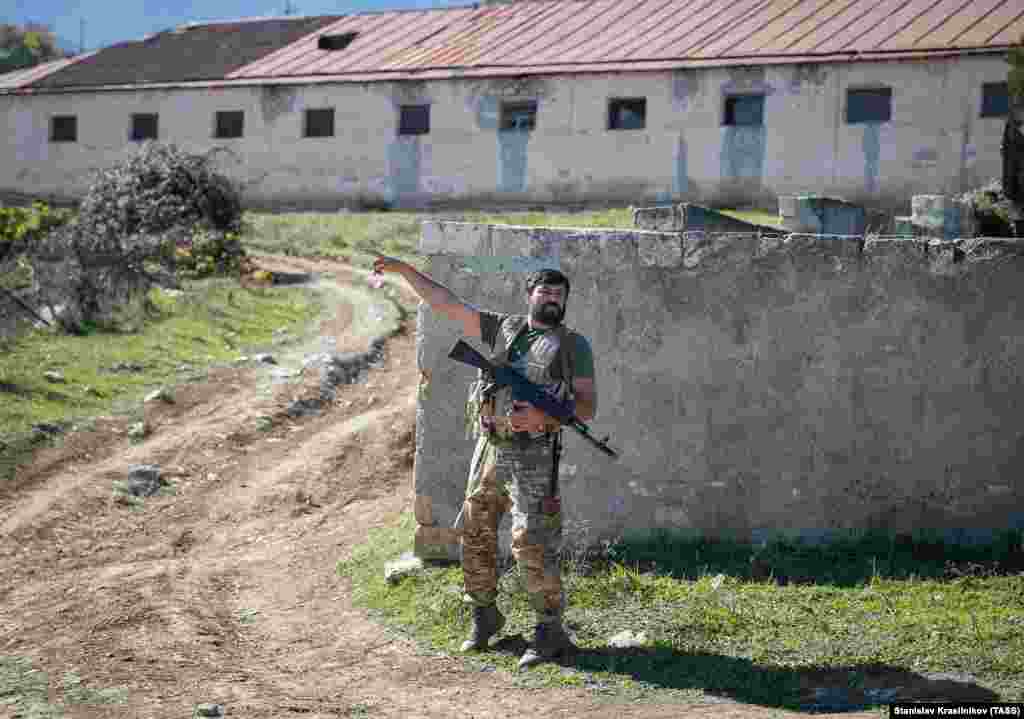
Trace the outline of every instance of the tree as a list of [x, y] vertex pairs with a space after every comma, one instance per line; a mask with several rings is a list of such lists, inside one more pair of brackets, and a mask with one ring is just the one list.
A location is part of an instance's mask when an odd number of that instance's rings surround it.
[[48, 26], [35, 23], [29, 23], [23, 26], [5, 23], [0, 25], [0, 73], [22, 69], [65, 56], [67, 54], [59, 47], [57, 37]]

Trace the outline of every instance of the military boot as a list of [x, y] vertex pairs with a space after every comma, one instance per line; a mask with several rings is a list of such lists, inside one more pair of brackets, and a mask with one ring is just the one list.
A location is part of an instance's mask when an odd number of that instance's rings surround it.
[[495, 604], [484, 606], [473, 606], [473, 623], [470, 637], [460, 646], [463, 652], [485, 649], [490, 638], [501, 631], [505, 623], [505, 618]]
[[546, 661], [554, 659], [576, 648], [560, 621], [556, 622], [544, 623], [537, 624], [535, 628], [535, 641], [523, 654], [518, 664], [518, 669], [524, 669]]

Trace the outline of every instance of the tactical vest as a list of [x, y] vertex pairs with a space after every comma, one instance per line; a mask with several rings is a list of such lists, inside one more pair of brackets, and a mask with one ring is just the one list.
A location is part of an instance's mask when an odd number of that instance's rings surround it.
[[[536, 384], [546, 385], [560, 383], [557, 398], [563, 401], [572, 397], [573, 359], [575, 340], [573, 331], [560, 324], [534, 341], [527, 353], [525, 372], [527, 379]], [[467, 405], [467, 431], [472, 436], [478, 436], [481, 431], [479, 415], [507, 416], [512, 413], [512, 394], [509, 388], [495, 388], [491, 377], [481, 371], [477, 381], [471, 387], [469, 401]], [[526, 316], [512, 316], [505, 319], [499, 328], [491, 361], [496, 366], [509, 365], [509, 353], [516, 339], [529, 328]], [[512, 440], [515, 436], [507, 432], [491, 433], [490, 437], [494, 441]], [[519, 433], [532, 439], [542, 437], [544, 433]]]

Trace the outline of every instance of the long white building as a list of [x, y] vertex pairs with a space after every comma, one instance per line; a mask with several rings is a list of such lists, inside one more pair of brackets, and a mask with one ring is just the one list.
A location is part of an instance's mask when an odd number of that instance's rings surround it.
[[1024, 37], [1024, 5], [1015, 0], [599, 0], [591, 2], [525, 2], [508, 5], [299, 18], [255, 19], [181, 26], [146, 38], [0, 77], [0, 109], [8, 129], [0, 143], [0, 191], [74, 198], [86, 189], [90, 171], [120, 160], [150, 138], [198, 151], [224, 147], [223, 167], [244, 183], [249, 204], [268, 207], [437, 206], [605, 202], [631, 204], [683, 201], [774, 206], [778, 194], [830, 194], [872, 206], [906, 207], [912, 194], [961, 192], [1000, 175], [1000, 145], [1007, 107], [1007, 50]]

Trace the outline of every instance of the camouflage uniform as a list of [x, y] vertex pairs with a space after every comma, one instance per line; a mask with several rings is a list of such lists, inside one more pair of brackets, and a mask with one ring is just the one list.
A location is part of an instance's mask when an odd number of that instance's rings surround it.
[[[550, 495], [554, 433], [515, 433], [481, 422], [475, 424], [481, 428], [474, 453], [463, 511], [462, 550], [466, 601], [477, 606], [487, 606], [494, 603], [497, 596], [497, 529], [506, 511], [512, 512], [512, 551], [524, 579], [529, 600], [537, 615], [538, 624], [560, 622], [564, 601], [561, 580], [562, 517], [560, 513], [544, 513], [542, 501]], [[560, 345], [569, 333], [560, 328], [548, 332], [534, 342], [527, 355], [525, 373], [534, 383], [550, 386], [558, 382], [560, 400], [567, 397], [569, 383], [560, 381], [568, 372], [565, 352], [559, 352]], [[509, 347], [525, 323], [525, 318], [512, 316], [501, 320], [495, 343], [498, 348], [491, 361], [507, 364]], [[501, 417], [511, 412], [510, 392], [503, 390], [498, 392], [490, 403], [484, 403], [483, 414]]]

